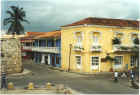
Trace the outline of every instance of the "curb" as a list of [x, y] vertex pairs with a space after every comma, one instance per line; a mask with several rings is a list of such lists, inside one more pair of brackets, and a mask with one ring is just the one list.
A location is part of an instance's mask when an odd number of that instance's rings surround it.
[[20, 93], [29, 94], [64, 94], [65, 95], [70, 93], [65, 91], [69, 91], [68, 90], [72, 93], [70, 94], [77, 94], [81, 93], [67, 86], [65, 86], [62, 84], [55, 84], [53, 87], [53, 85], [49, 88], [45, 86], [38, 87], [34, 85], [33, 88], [34, 89], [29, 89], [28, 87], [26, 88], [27, 87], [23, 88], [15, 88], [15, 87], [12, 89], [0, 89], [2, 95], [3, 94], [22, 94]]
[[17, 76], [22, 76], [30, 74], [32, 74], [32, 72], [30, 70], [24, 69], [22, 73], [9, 74], [8, 73], [8, 77]]
[[64, 70], [58, 67], [56, 67], [48, 66], [49, 69], [57, 70], [61, 71], [65, 71]]
[[99, 75], [106, 74], [112, 74], [112, 72], [94, 72], [90, 73], [84, 72], [79, 72], [69, 71], [69, 72], [62, 69], [58, 67], [56, 67], [48, 66], [49, 69], [56, 70], [63, 72], [73, 73], [77, 74], [86, 75], [97, 75], [101, 74]]
[[83, 75], [104, 75], [102, 74], [112, 75], [112, 72], [103, 72], [105, 73], [101, 72], [94, 72], [90, 73], [82, 72], [74, 72], [70, 71], [69, 73], [73, 73]]

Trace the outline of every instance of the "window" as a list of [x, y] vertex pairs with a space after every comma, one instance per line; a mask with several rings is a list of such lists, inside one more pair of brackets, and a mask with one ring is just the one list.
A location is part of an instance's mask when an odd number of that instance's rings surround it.
[[123, 64], [123, 56], [115, 56], [115, 65], [119, 65]]
[[78, 43], [80, 43], [82, 40], [82, 33], [80, 32], [75, 32], [75, 35]]
[[123, 40], [123, 33], [121, 32], [115, 32], [115, 36], [113, 40], [113, 44], [121, 44]]
[[98, 36], [93, 36], [93, 40], [96, 45], [98, 42]]
[[120, 39], [123, 37], [123, 33], [121, 32], [115, 32], [115, 37], [116, 37]]
[[92, 36], [91, 34], [92, 38], [94, 44], [98, 44], [99, 38], [100, 36], [100, 32], [98, 31], [91, 31]]
[[139, 44], [139, 41], [138, 34], [134, 33], [135, 34], [131, 34], [131, 38], [132, 44], [137, 44], [135, 45]]
[[99, 57], [91, 57], [91, 60], [92, 66], [97, 65], [99, 65]]
[[81, 56], [76, 56], [76, 61], [77, 65], [80, 65], [81, 63]]
[[138, 34], [131, 34], [131, 38], [133, 39], [138, 37]]
[[135, 56], [131, 56], [131, 65], [132, 67], [137, 65], [137, 57]]
[[81, 36], [77, 36], [78, 42], [79, 44], [81, 42], [82, 38]]

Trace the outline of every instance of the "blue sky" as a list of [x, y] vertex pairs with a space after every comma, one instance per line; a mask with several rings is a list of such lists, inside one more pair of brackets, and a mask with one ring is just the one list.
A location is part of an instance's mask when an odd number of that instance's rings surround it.
[[[23, 7], [26, 12], [27, 18], [30, 22], [30, 24], [25, 24], [23, 23], [25, 27], [25, 32], [29, 31], [36, 32], [46, 32], [54, 30], [59, 29], [60, 26], [74, 22], [84, 18], [91, 17], [100, 17], [109, 18], [124, 19], [128, 19], [135, 20], [140, 19], [139, 14], [139, 8], [140, 4], [139, 0], [2, 0], [2, 19], [8, 16], [5, 13], [6, 10], [10, 8], [8, 7], [12, 5], [17, 5], [21, 7]], [[2, 29], [5, 30], [6, 30], [8, 26], [6, 27], [3, 26]]]

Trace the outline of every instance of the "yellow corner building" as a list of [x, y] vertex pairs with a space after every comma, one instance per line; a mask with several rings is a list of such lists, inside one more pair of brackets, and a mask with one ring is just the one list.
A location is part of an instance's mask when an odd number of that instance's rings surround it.
[[61, 26], [61, 64], [62, 62], [61, 68], [67, 71], [82, 72], [86, 72], [90, 73], [95, 72], [103, 72], [122, 71], [127, 71], [131, 69], [131, 68], [138, 67], [139, 59], [138, 57], [139, 53], [139, 26], [139, 22], [137, 21], [126, 20], [116, 19], [95, 18], [90, 17], [85, 19], [84, 19], [65, 26]]

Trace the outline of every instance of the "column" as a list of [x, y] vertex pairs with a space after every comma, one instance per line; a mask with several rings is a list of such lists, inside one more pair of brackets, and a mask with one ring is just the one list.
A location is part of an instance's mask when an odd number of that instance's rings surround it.
[[50, 54], [48, 54], [48, 65], [50, 65]]
[[34, 52], [34, 59], [33, 60], [35, 64], [36, 62], [36, 52]]
[[39, 48], [39, 40], [37, 40], [38, 46]]
[[56, 60], [56, 54], [54, 54], [54, 59], [55, 61], [54, 62], [56, 67], [57, 67]]
[[46, 55], [42, 54], [41, 59], [41, 64], [45, 64], [45, 56]]
[[48, 40], [46, 40], [46, 47], [48, 47]]

